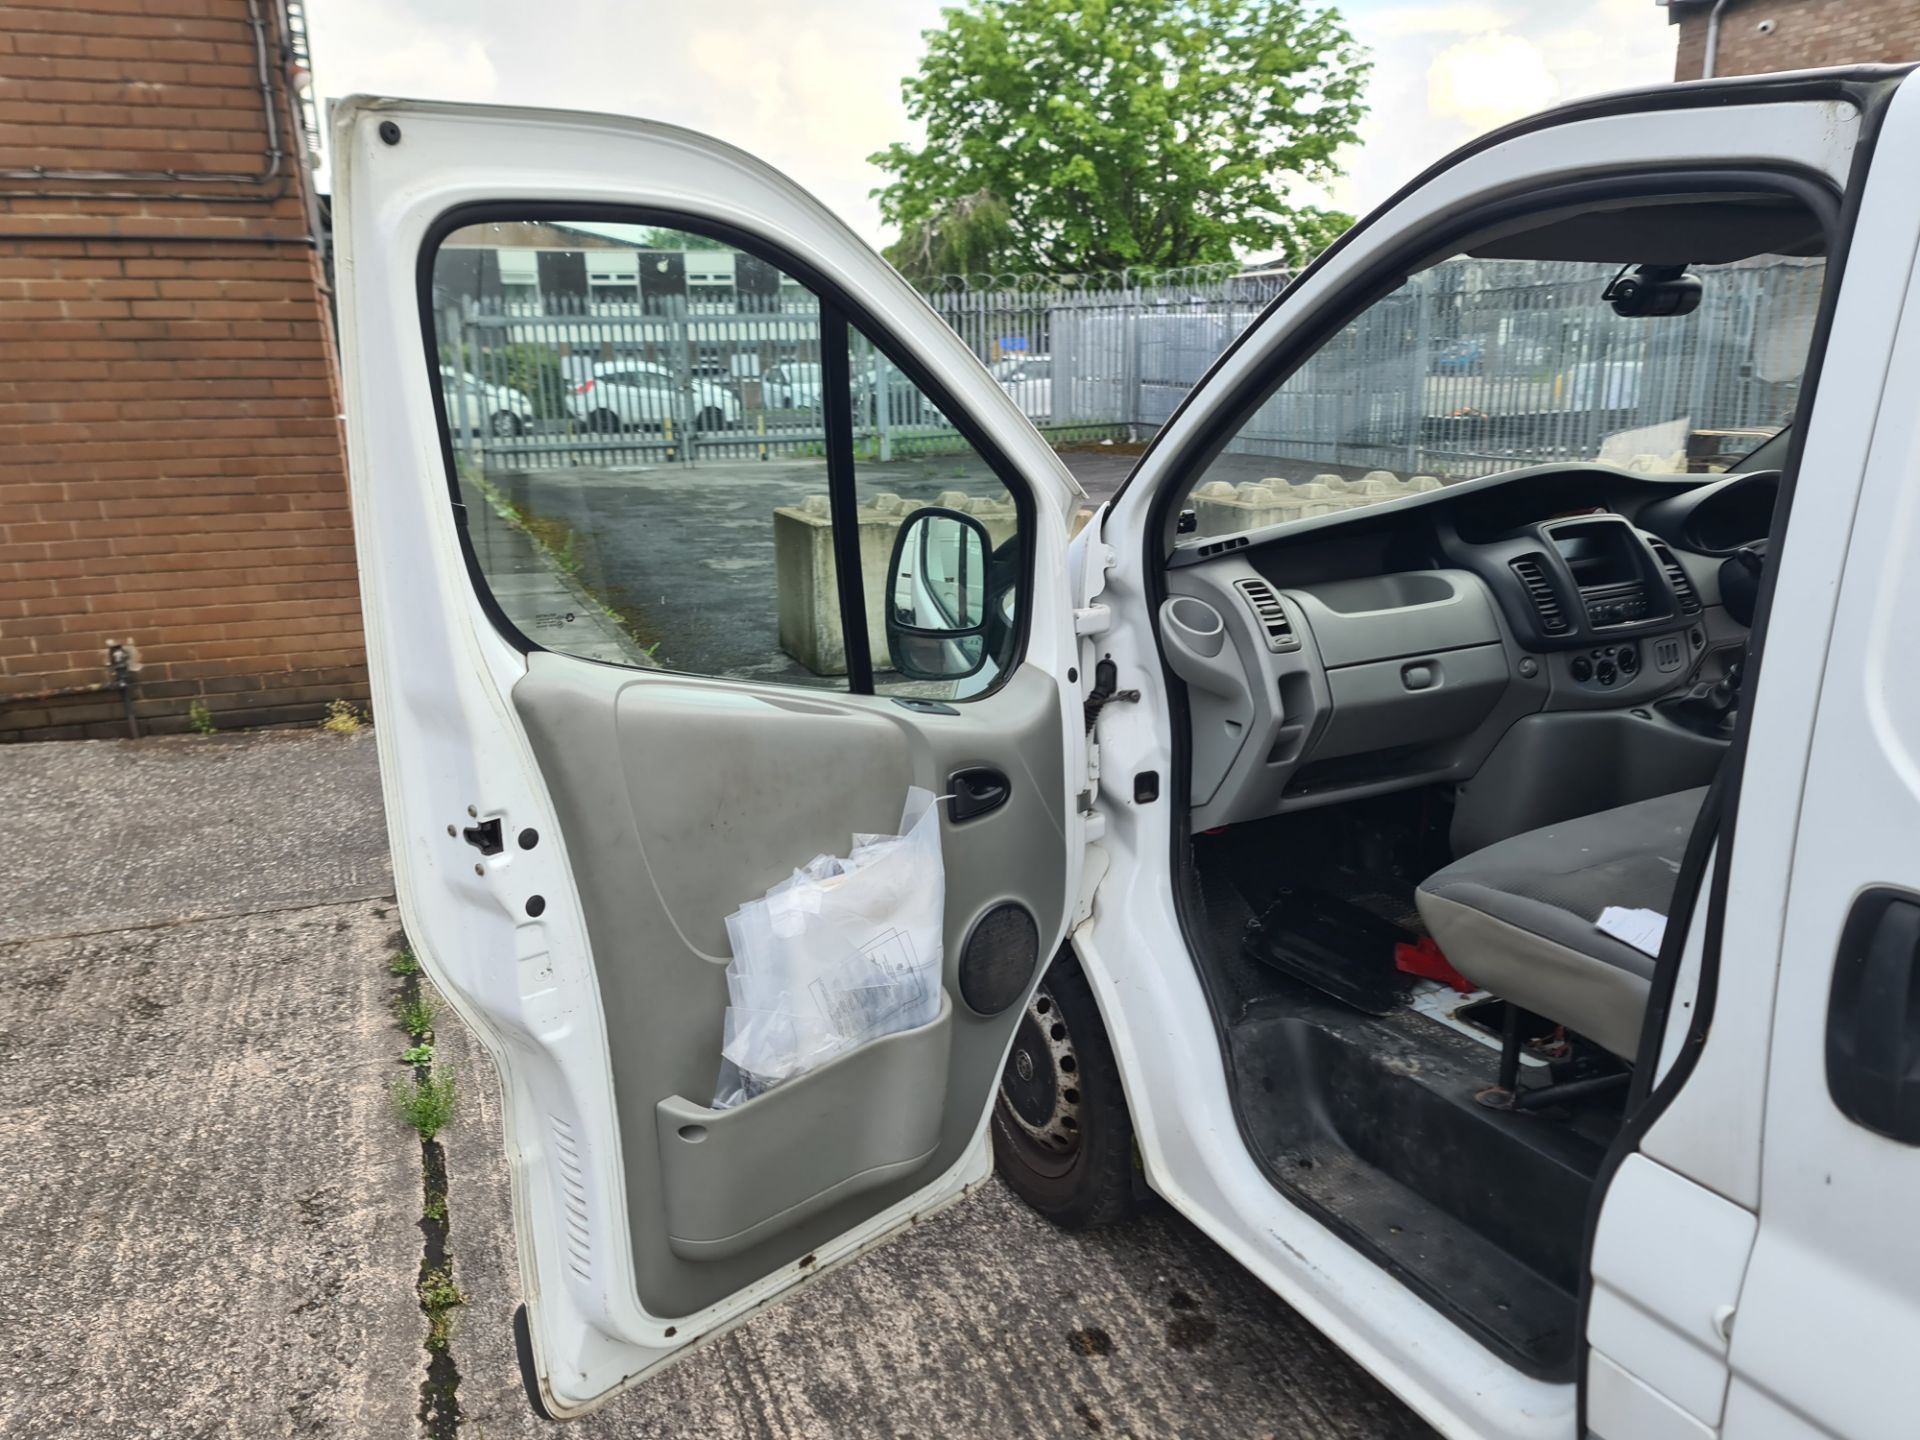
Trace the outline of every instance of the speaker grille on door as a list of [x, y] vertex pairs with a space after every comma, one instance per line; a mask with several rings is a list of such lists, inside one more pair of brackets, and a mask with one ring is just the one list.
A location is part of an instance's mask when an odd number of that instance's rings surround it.
[[1021, 905], [1007, 901], [990, 909], [977, 920], [963, 945], [958, 970], [959, 987], [964, 1002], [977, 1013], [992, 1016], [1020, 999], [1030, 982], [1039, 958], [1039, 935], [1034, 917]]

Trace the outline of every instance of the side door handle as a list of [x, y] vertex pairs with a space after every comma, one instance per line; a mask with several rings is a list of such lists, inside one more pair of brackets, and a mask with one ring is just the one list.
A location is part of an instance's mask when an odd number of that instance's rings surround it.
[[1011, 785], [1004, 773], [989, 767], [975, 767], [955, 771], [949, 777], [948, 819], [951, 824], [958, 824], [1000, 808], [1010, 797]]
[[1920, 1146], [1920, 897], [1888, 888], [1874, 888], [1858, 897], [1843, 928], [1830, 997], [1826, 1039], [1826, 1070], [1830, 1094], [1839, 1109], [1857, 1123], [1904, 1144]]

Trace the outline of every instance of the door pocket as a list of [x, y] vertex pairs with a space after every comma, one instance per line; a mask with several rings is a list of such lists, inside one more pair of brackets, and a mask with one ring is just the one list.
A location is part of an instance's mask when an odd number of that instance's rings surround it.
[[899, 1179], [927, 1163], [937, 1148], [946, 1099], [953, 1022], [951, 1001], [943, 992], [937, 1018], [923, 1027], [878, 1038], [739, 1106], [722, 1111], [674, 1095], [656, 1105], [657, 1141], [670, 1247], [682, 1259], [703, 1260], [729, 1257], [803, 1223], [836, 1203]]

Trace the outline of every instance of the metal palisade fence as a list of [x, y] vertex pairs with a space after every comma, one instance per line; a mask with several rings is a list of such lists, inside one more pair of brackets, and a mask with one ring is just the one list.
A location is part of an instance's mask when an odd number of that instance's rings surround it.
[[[1403, 469], [1451, 477], [1534, 462], [1601, 457], [1618, 437], [1665, 452], [1676, 430], [1743, 437], [1777, 427], [1792, 412], [1824, 274], [1818, 260], [1777, 259], [1713, 268], [1698, 312], [1679, 319], [1622, 319], [1600, 298], [1610, 269], [1582, 263], [1458, 259], [1420, 273], [1335, 332], [1252, 416], [1228, 449], [1320, 466]], [[701, 303], [671, 296], [609, 303], [567, 295], [521, 301], [444, 295], [437, 316], [441, 382], [457, 446], [492, 467], [657, 463], [824, 453], [819, 311], [811, 298], [786, 293]], [[1269, 272], [1094, 285], [942, 286], [925, 297], [1032, 421], [1058, 443], [1149, 439], [1230, 342], [1282, 291], [1286, 275]], [[856, 335], [850, 359], [858, 444], [876, 457], [963, 450], [966, 443], [926, 397], [874, 347]]]

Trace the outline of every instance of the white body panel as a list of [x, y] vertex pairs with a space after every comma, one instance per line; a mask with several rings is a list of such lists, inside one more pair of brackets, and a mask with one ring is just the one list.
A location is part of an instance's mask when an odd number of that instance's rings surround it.
[[[1920, 190], [1891, 166], [1870, 192], [1878, 208], [1861, 216], [1862, 238], [1886, 258], [1858, 299], [1881, 305], [1883, 324], [1899, 328], [1889, 361], [1844, 350], [1837, 333], [1820, 399], [1857, 389], [1872, 415], [1857, 441], [1868, 446], [1856, 507], [1841, 485], [1837, 507], [1850, 519], [1835, 612], [1811, 743], [1785, 918], [1760, 1175], [1760, 1226], [1734, 1336], [1732, 1359], [1738, 1381], [1725, 1432], [1735, 1440], [1820, 1434], [1866, 1440], [1911, 1437], [1920, 1425], [1920, 1228], [1920, 1148], [1881, 1136], [1842, 1115], [1829, 1092], [1825, 1063], [1829, 997], [1842, 928], [1857, 896], [1880, 885], [1920, 894], [1920, 682], [1914, 651], [1920, 605], [1920, 411], [1920, 296], [1913, 284]], [[1920, 87], [1907, 86], [1896, 100], [1880, 143], [1883, 153], [1908, 154], [1920, 138]], [[1809, 450], [1800, 481], [1803, 499], [1827, 478]], [[1768, 641], [1769, 668], [1782, 637]]]

